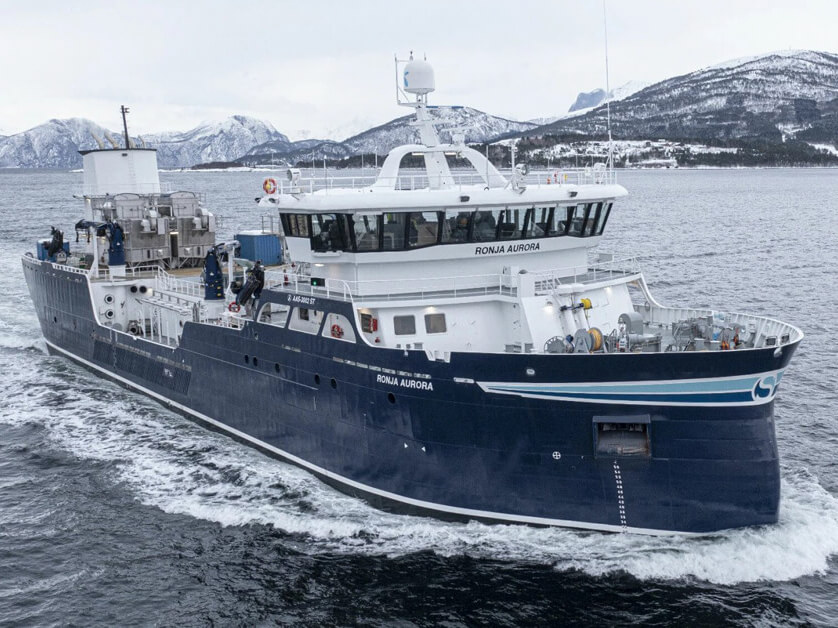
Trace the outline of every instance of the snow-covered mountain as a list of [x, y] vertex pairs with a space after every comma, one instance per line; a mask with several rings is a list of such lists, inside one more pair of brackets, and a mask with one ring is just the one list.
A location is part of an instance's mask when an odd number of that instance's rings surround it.
[[[632, 82], [614, 89], [609, 97], [613, 135], [619, 139], [657, 139], [725, 142], [756, 139], [774, 143], [795, 139], [816, 146], [838, 146], [838, 54], [810, 51], [786, 51], [731, 61], [650, 85]], [[384, 155], [395, 146], [416, 140], [416, 128], [408, 124], [412, 116], [402, 116], [341, 141], [310, 139], [293, 142], [267, 122], [244, 116], [233, 116], [221, 122], [203, 124], [187, 132], [143, 135], [144, 144], [157, 148], [161, 167], [184, 167], [206, 162], [257, 161], [273, 158], [294, 162], [325, 158], [340, 159], [364, 153]], [[558, 118], [544, 118], [544, 124], [514, 121], [469, 108], [434, 110], [434, 115], [446, 116], [447, 127], [460, 127], [469, 143], [493, 142], [514, 135], [540, 139], [539, 150], [560, 136], [566, 139], [603, 138], [606, 134], [606, 111], [602, 103], [589, 108], [578, 109]], [[93, 134], [100, 138], [108, 131], [90, 120], [77, 119], [53, 120], [25, 132], [0, 138], [0, 167], [40, 167], [73, 168], [82, 165], [77, 150], [96, 147]], [[119, 132], [110, 134], [119, 140]], [[451, 136], [443, 132], [443, 140]]]
[[[713, 139], [758, 138], [773, 141], [782, 141], [790, 137], [811, 141], [836, 141], [838, 132], [838, 54], [811, 51], [787, 51], [732, 61], [666, 80], [637, 91], [610, 104], [613, 136], [629, 139], [657, 138], [678, 139]], [[606, 109], [601, 105], [590, 111], [566, 117], [538, 129], [537, 133], [603, 136], [606, 126]]]
[[608, 99], [606, 96], [606, 91], [600, 88], [587, 92], [583, 92], [578, 95], [575, 101], [568, 110], [568, 114], [573, 114], [578, 115], [605, 103], [606, 101], [613, 102], [622, 100], [649, 86], [650, 83], [639, 81], [630, 81], [610, 91]]
[[255, 146], [269, 142], [275, 142], [281, 145], [290, 145], [289, 139], [283, 134], [279, 132], [268, 122], [245, 116], [235, 115], [220, 122], [212, 123], [204, 123], [187, 132], [171, 132], [141, 136], [146, 144], [157, 149], [160, 167], [181, 167], [210, 162], [228, 162], [244, 155]]
[[605, 100], [606, 96], [606, 91], [600, 87], [589, 92], [582, 92], [578, 94], [576, 99], [568, 110], [571, 113], [583, 109], [589, 109], [597, 106]]
[[6, 137], [0, 137], [0, 167], [45, 168], [75, 168], [81, 166], [81, 157], [77, 151], [98, 147], [92, 134], [103, 139], [107, 130], [92, 121], [80, 118], [54, 119], [27, 131]]
[[[203, 124], [187, 132], [170, 132], [131, 137], [137, 144], [157, 148], [159, 167], [184, 167], [211, 161], [231, 161], [247, 153], [253, 146], [270, 141], [290, 143], [285, 135], [277, 131], [270, 123], [245, 116], [233, 116], [220, 122]], [[55, 119], [21, 133], [6, 137], [0, 137], [0, 167], [45, 168], [78, 168], [83, 163], [78, 151], [98, 147], [94, 135], [110, 146], [105, 136], [109, 135], [123, 146], [121, 133], [111, 131], [89, 120], [78, 118], [61, 120]]]
[[[342, 142], [308, 140], [293, 143], [290, 150], [282, 156], [292, 162], [308, 160], [314, 158], [344, 158], [354, 155], [375, 153], [385, 155], [396, 146], [417, 141], [417, 132], [415, 127], [408, 125], [414, 116], [410, 115], [400, 117], [351, 137]], [[513, 134], [522, 133], [538, 126], [529, 122], [519, 122], [491, 115], [476, 109], [466, 107], [459, 109], [446, 109], [432, 110], [432, 114], [443, 118], [446, 124], [440, 128], [442, 141], [450, 141], [452, 129], [460, 128], [467, 143], [480, 143], [497, 140]], [[258, 146], [250, 151], [249, 156], [266, 155], [273, 149], [279, 155], [279, 146], [273, 142], [267, 145]]]

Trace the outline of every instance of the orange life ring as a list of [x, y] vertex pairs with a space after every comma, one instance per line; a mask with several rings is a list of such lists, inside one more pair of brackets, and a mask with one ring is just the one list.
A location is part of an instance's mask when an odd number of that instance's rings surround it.
[[342, 328], [338, 325], [334, 323], [331, 327], [331, 333], [332, 337], [337, 338], [341, 338], [344, 336], [344, 332]]
[[229, 303], [228, 308], [229, 312], [237, 313], [241, 310], [241, 306], [237, 303], [234, 301]]
[[270, 195], [275, 193], [277, 189], [277, 181], [273, 178], [266, 178], [263, 183], [263, 189], [266, 194]]

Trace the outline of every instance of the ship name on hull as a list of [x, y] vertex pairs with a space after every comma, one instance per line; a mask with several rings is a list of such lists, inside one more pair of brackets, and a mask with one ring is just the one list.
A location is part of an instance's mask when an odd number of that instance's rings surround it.
[[377, 382], [396, 386], [400, 386], [405, 388], [422, 390], [433, 391], [433, 386], [432, 382], [423, 380], [412, 379], [383, 374], [377, 374]]

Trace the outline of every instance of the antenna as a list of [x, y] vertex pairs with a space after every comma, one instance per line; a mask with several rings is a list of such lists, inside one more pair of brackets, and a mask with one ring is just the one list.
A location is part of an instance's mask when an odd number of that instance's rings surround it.
[[125, 144], [125, 149], [131, 148], [131, 144], [127, 128], [126, 114], [129, 113], [129, 108], [123, 105], [120, 108], [123, 121], [124, 132]]
[[610, 108], [610, 97], [611, 99], [609, 76], [608, 53], [607, 22], [606, 0], [603, 0], [603, 20], [605, 47], [606, 92], [606, 104], [607, 120], [608, 142], [608, 166], [613, 176], [613, 145], [611, 129]]

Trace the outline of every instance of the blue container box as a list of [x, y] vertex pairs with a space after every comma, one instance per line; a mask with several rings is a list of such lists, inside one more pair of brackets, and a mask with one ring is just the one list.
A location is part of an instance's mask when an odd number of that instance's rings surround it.
[[281, 246], [279, 238], [276, 234], [267, 234], [257, 231], [251, 232], [243, 232], [235, 235], [234, 237], [240, 244], [241, 251], [239, 257], [253, 261], [261, 260], [264, 265], [276, 265], [282, 263]]
[[[37, 256], [38, 260], [54, 262], [55, 260], [54, 256], [50, 258], [47, 254], [47, 250], [51, 240], [37, 241]], [[63, 242], [63, 248], [68, 257], [70, 253], [70, 242]]]

